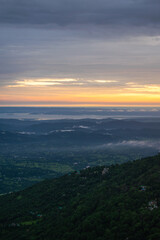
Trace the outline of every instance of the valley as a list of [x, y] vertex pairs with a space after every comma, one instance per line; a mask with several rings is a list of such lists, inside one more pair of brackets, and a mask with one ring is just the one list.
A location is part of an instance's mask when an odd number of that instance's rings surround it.
[[57, 177], [88, 167], [117, 164], [119, 164], [155, 154], [159, 152], [160, 134], [160, 128], [159, 119], [140, 120], [126, 119], [119, 120], [110, 118], [106, 119], [80, 119], [76, 120], [72, 119], [54, 120], [34, 120], [0, 119], [0, 194], [3, 194], [16, 191], [21, 190], [43, 180]]

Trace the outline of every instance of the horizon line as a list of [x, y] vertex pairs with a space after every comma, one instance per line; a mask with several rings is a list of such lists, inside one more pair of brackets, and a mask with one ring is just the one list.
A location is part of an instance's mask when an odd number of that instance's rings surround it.
[[143, 105], [139, 104], [141, 105], [0, 105], [0, 109], [1, 108], [9, 107], [7, 108], [18, 107], [44, 107], [49, 108], [49, 107], [53, 108], [51, 107], [59, 108], [57, 107], [62, 108], [60, 107], [64, 108], [68, 108], [72, 107], [77, 108], [83, 107], [85, 108], [89, 107], [93, 108], [104, 107], [102, 108], [109, 107], [107, 108], [112, 107], [137, 107], [135, 108], [146, 107], [150, 108], [153, 107], [160, 108], [160, 104], [156, 105], [155, 104], [153, 105], [149, 104]]

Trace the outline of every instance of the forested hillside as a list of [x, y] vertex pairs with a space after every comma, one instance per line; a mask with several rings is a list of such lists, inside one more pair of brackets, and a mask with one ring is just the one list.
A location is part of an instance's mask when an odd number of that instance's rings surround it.
[[3, 240], [19, 239], [24, 240], [63, 240], [107, 240], [155, 240], [160, 239], [160, 179], [160, 155], [118, 165], [114, 165], [101, 167], [95, 167], [71, 173], [59, 178], [45, 181], [20, 192], [5, 195], [0, 197], [0, 239]]

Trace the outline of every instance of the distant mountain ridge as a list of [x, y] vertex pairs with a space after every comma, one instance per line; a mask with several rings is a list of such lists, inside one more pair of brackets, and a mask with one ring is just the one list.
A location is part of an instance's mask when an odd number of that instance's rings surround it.
[[54, 146], [64, 147], [64, 139], [68, 140], [66, 141], [71, 147], [73, 144], [78, 147], [78, 146], [95, 145], [103, 144], [114, 141], [115, 142], [125, 140], [149, 139], [151, 138], [160, 139], [160, 126], [159, 122], [143, 122], [135, 120], [127, 120], [105, 119], [101, 120], [93, 119], [89, 119], [75, 120], [71, 119], [61, 120], [39, 121], [27, 120], [4, 119], [0, 119], [0, 143], [4, 143], [4, 144], [13, 142], [14, 143], [20, 142], [22, 144], [26, 142], [44, 142], [48, 141], [48, 144], [52, 144]]

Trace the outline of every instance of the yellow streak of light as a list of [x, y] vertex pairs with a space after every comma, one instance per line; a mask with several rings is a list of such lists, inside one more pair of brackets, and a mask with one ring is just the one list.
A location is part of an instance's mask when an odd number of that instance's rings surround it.
[[[105, 87], [86, 86], [82, 86], [62, 85], [66, 82], [70, 84], [75, 81], [77, 85], [78, 84], [82, 84], [75, 79], [41, 79], [39, 80], [29, 80], [17, 81], [15, 87], [5, 87], [1, 89], [0, 100], [0, 105], [30, 105], [61, 106], [70, 106], [74, 105], [79, 106], [107, 106], [112, 105], [116, 106], [135, 105], [151, 105], [160, 106], [160, 85], [157, 84], [139, 85], [133, 82], [128, 82], [125, 86]], [[96, 80], [99, 81], [105, 81], [103, 80]]]

